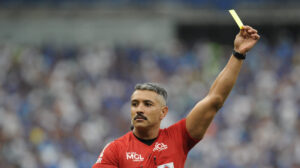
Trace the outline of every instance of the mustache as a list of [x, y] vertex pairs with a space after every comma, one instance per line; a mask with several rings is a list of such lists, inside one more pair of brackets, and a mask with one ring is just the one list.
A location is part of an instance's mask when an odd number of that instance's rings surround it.
[[134, 120], [138, 119], [142, 119], [147, 120], [147, 116], [146, 118], [143, 114], [140, 113], [136, 113], [138, 114], [134, 117]]

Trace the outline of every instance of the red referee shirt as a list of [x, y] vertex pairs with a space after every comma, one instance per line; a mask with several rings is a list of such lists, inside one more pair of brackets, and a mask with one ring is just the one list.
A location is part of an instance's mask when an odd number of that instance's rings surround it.
[[182, 120], [169, 127], [164, 129], [160, 129], [159, 134], [157, 138], [151, 146], [146, 145], [136, 138], [133, 134], [133, 132], [129, 132], [123, 136], [108, 144], [106, 146], [101, 153], [97, 161], [92, 168], [184, 168], [185, 161], [188, 153], [193, 146], [199, 141], [192, 138], [187, 131], [186, 126], [186, 120], [182, 118]]

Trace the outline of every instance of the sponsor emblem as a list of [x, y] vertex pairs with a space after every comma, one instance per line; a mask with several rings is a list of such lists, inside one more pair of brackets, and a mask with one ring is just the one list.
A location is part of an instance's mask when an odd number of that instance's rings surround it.
[[144, 161], [144, 159], [141, 154], [137, 154], [136, 152], [126, 152], [126, 159], [129, 160], [133, 160], [135, 162], [139, 162]]
[[174, 168], [174, 165], [172, 161], [171, 163], [167, 163], [162, 165], [160, 165], [156, 168]]
[[168, 147], [168, 146], [162, 143], [159, 143], [157, 141], [153, 150], [153, 152], [157, 151], [161, 151], [167, 149]]

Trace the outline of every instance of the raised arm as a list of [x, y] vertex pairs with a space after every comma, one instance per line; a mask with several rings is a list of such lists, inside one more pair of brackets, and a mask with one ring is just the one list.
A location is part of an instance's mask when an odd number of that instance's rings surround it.
[[[242, 65], [243, 60], [239, 59], [232, 55], [231, 55], [230, 59], [225, 67], [218, 76], [212, 85], [207, 96], [196, 104], [192, 111], [188, 115], [186, 119], [186, 126], [188, 131], [193, 138], [198, 139], [202, 139], [209, 125], [213, 119], [216, 113], [222, 106], [228, 96], [236, 81]], [[236, 36], [234, 43], [234, 50], [239, 53], [244, 54], [252, 48], [256, 44], [260, 37], [255, 29], [249, 26], [243, 26], [243, 28]]]

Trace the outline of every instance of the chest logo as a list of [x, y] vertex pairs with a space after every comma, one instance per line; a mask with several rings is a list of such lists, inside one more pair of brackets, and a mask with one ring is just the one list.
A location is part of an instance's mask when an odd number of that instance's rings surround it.
[[153, 150], [153, 152], [157, 151], [161, 151], [166, 149], [169, 147], [163, 143], [159, 143], [157, 141]]
[[140, 155], [142, 154], [138, 154], [135, 152], [126, 152], [126, 156], [127, 160], [133, 160], [135, 162], [139, 162], [144, 161], [144, 158]]

